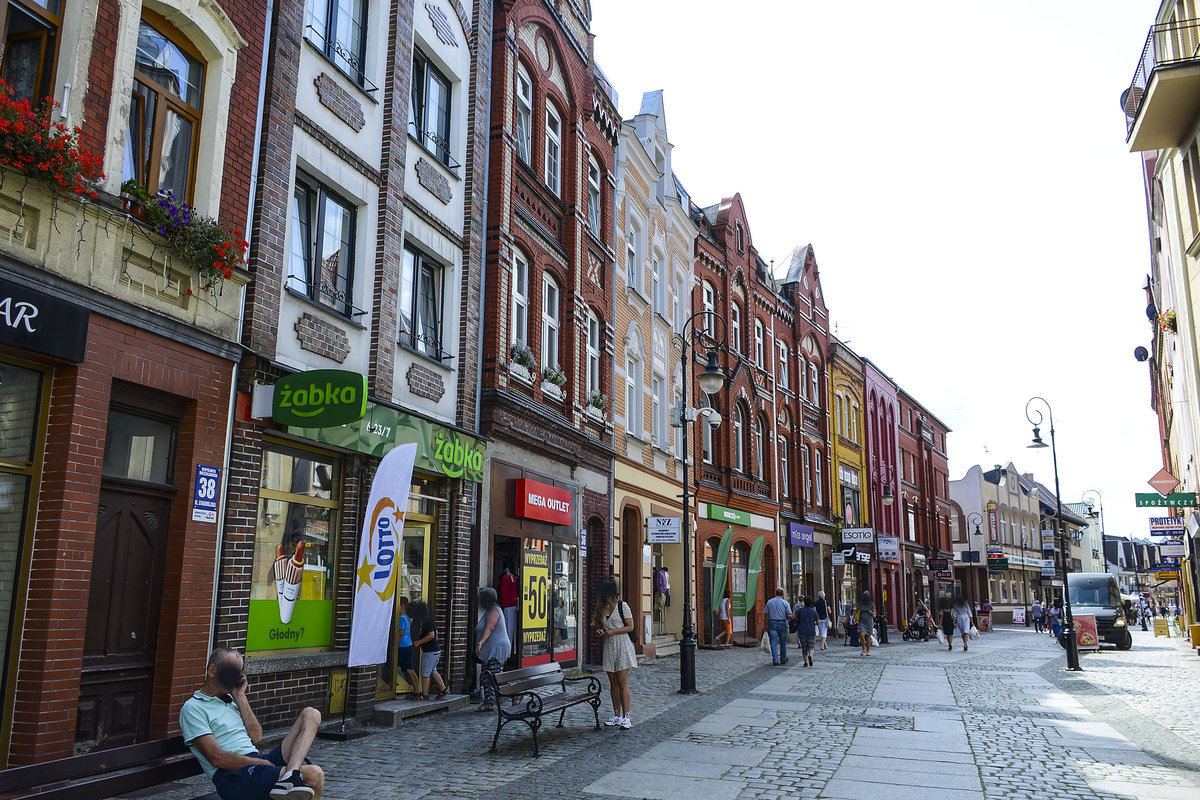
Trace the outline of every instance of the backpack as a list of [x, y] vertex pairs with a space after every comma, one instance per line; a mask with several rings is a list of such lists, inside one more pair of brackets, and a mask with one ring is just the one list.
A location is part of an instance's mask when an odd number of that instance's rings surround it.
[[[618, 609], [623, 625], [628, 624], [628, 622], [624, 614], [624, 602], [618, 599]], [[631, 643], [636, 645], [637, 641], [634, 631], [628, 631], [627, 634]]]

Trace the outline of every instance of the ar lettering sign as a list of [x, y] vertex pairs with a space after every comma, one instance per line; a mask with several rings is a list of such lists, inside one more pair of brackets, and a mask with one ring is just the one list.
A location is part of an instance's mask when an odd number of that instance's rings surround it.
[[365, 416], [367, 397], [367, 380], [365, 375], [344, 370], [314, 370], [280, 378], [275, 384], [272, 413], [273, 420], [280, 424], [319, 428], [332, 427], [359, 420]]

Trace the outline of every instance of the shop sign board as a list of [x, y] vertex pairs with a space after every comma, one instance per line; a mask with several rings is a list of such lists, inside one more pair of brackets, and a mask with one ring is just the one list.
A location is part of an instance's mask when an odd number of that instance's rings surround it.
[[929, 558], [926, 563], [929, 569], [936, 570], [944, 570], [949, 568], [949, 564], [948, 559], [938, 558]]
[[8, 280], [0, 279], [0, 343], [78, 363], [85, 360], [87, 335], [91, 313], [85, 308]]
[[1155, 574], [1156, 580], [1161, 581], [1179, 580], [1179, 572], [1176, 570], [1171, 570], [1169, 571], [1157, 571]]
[[747, 512], [710, 503], [706, 506], [706, 512], [707, 518], [723, 522], [747, 527], [751, 525], [751, 515]]
[[1041, 575], [1044, 577], [1054, 577], [1057, 572], [1053, 559], [1043, 559], [1041, 563]]
[[1186, 554], [1186, 546], [1182, 540], [1169, 540], [1158, 545], [1158, 551], [1161, 556], [1166, 557], [1184, 557]]
[[1154, 493], [1135, 493], [1135, 507], [1198, 507], [1200, 503], [1195, 492], [1185, 492], [1181, 493], [1177, 492], [1164, 496]]
[[1148, 481], [1148, 485], [1161, 495], [1164, 496], [1173, 491], [1179, 484], [1179, 479], [1167, 470], [1163, 468]]
[[1179, 567], [1178, 559], [1168, 560], [1160, 562], [1151, 562], [1151, 569], [1158, 570], [1177, 570]]
[[871, 560], [871, 554], [868, 552], [857, 552], [856, 557], [859, 563], [869, 564]]
[[334, 427], [319, 428], [303, 423], [288, 426], [288, 432], [315, 441], [374, 456], [383, 456], [397, 445], [411, 443], [418, 444], [415, 463], [416, 469], [433, 474], [480, 483], [484, 481], [485, 442], [472, 436], [377, 403], [369, 402], [361, 419]]
[[936, 574], [939, 579], [944, 582], [953, 580], [953, 572], [950, 570], [939, 570]]
[[275, 383], [272, 404], [272, 418], [278, 424], [320, 428], [333, 427], [360, 420], [365, 416], [367, 401], [367, 375], [344, 370], [323, 369], [307, 371], [281, 377]]
[[877, 541], [878, 554], [880, 559], [891, 563], [900, 563], [900, 541], [898, 537], [879, 537]]
[[843, 528], [841, 532], [842, 544], [873, 544], [875, 537], [873, 528], [868, 527], [866, 528]]
[[579, 551], [581, 557], [587, 557], [587, 529], [582, 527], [579, 531]]
[[192, 516], [192, 521], [211, 522], [217, 522], [218, 490], [220, 482], [221, 468], [207, 465], [197, 465], [193, 499]]
[[990, 500], [988, 504], [989, 526], [989, 542], [999, 542], [998, 521], [998, 514], [996, 504]]
[[1151, 517], [1149, 520], [1149, 528], [1152, 535], [1184, 535], [1185, 523], [1183, 517], [1172, 517]]
[[1095, 615], [1089, 614], [1074, 614], [1073, 619], [1076, 632], [1077, 644], [1079, 650], [1099, 650], [1100, 642]]
[[648, 518], [647, 527], [647, 536], [649, 544], [675, 544], [681, 542], [681, 517], [671, 517], [653, 516]]
[[814, 529], [812, 526], [796, 523], [789, 523], [788, 530], [789, 543], [794, 546], [810, 548], [814, 547]]
[[831, 557], [832, 559], [832, 566], [845, 566], [846, 557], [843, 553], [837, 552], [839, 553], [833, 553]]
[[1005, 555], [1001, 554], [998, 555], [989, 553], [987, 564], [989, 570], [994, 571], [1003, 571], [1009, 569], [1009, 560]]
[[530, 479], [515, 479], [515, 516], [519, 518], [534, 519], [555, 524], [568, 525], [572, 523], [572, 494], [570, 490], [552, 486]]
[[522, 627], [521, 631], [523, 652], [528, 655], [534, 655], [548, 650], [548, 619], [550, 598], [549, 553], [545, 551], [533, 550], [524, 550], [523, 554], [522, 573]]

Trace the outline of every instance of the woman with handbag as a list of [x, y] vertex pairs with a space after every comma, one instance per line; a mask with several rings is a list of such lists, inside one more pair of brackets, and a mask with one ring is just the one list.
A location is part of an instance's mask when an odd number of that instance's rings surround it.
[[631, 722], [629, 717], [631, 698], [628, 683], [628, 671], [637, 667], [636, 654], [632, 639], [635, 628], [629, 606], [621, 600], [615, 578], [608, 577], [600, 580], [598, 603], [593, 614], [592, 624], [603, 643], [603, 667], [609, 678], [613, 715], [605, 724], [611, 727], [630, 728]]
[[[478, 606], [483, 613], [476, 625], [475, 632], [476, 641], [475, 657], [485, 670], [493, 674], [503, 671], [503, 663], [508, 657], [511, 645], [506, 626], [506, 620], [501, 611], [497, 592], [489, 587], [481, 587], [477, 593]], [[484, 683], [484, 701], [477, 707], [476, 711], [485, 712], [494, 710], [497, 699], [491, 689], [491, 684]]]

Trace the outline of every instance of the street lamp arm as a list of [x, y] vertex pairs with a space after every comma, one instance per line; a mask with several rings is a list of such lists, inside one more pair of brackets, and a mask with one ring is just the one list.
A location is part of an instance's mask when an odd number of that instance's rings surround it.
[[[1045, 406], [1049, 420], [1052, 434], [1054, 427], [1052, 410], [1049, 403], [1043, 398], [1039, 396], [1035, 396], [1027, 402], [1025, 410], [1026, 418], [1031, 425], [1040, 426], [1045, 418], [1040, 409], [1036, 408], [1031, 409], [1031, 405], [1038, 401]], [[1036, 414], [1036, 421], [1032, 414]]]

